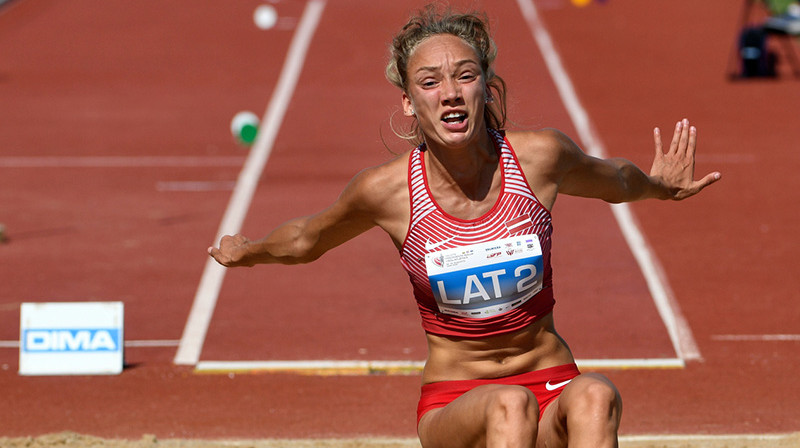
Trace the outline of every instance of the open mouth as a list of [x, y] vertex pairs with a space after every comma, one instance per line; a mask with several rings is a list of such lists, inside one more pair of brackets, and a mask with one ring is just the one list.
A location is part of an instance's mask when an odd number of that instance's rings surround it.
[[445, 115], [440, 119], [444, 122], [450, 124], [454, 124], [463, 123], [467, 118], [467, 114], [463, 112], [451, 112]]

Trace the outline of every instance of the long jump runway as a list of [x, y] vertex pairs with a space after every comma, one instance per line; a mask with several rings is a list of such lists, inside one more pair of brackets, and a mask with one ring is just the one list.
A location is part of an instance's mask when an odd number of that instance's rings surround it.
[[[425, 349], [416, 320], [408, 282], [399, 268], [396, 252], [381, 234], [369, 234], [325, 257], [324, 261], [303, 267], [272, 267], [233, 272], [221, 291], [220, 306], [211, 312], [210, 333], [201, 357], [200, 369], [284, 368], [284, 361], [296, 360], [298, 365], [323, 366], [336, 359], [345, 368], [348, 361], [396, 361], [390, 365], [414, 365], [424, 361]], [[311, 77], [301, 78], [291, 106], [300, 113], [286, 115], [245, 226], [245, 234], [261, 236], [275, 222], [292, 218], [291, 213], [311, 214], [332, 201], [355, 171], [390, 155], [379, 143], [379, 121], [369, 127], [367, 117], [341, 123], [336, 110], [366, 110], [369, 116], [388, 117], [388, 111], [399, 105], [397, 92], [388, 91], [387, 100], [364, 103], [359, 91], [380, 91], [385, 81], [376, 76], [353, 85], [354, 74], [372, 65], [354, 60], [347, 71], [333, 69], [326, 77], [324, 92]], [[678, 365], [680, 361], [670, 346], [664, 323], [660, 321], [652, 299], [608, 207], [596, 207], [590, 220], [568, 208], [591, 208], [592, 204], [565, 203], [566, 214], [556, 221], [558, 236], [568, 244], [558, 246], [559, 275], [568, 288], [561, 300], [569, 304], [559, 320], [568, 341], [576, 340], [576, 349], [598, 363], [619, 363], [622, 367]], [[331, 6], [317, 33], [322, 37], [307, 59], [306, 73], [326, 73], [326, 67], [340, 67], [342, 57], [358, 49], [364, 55], [385, 53], [385, 27], [360, 27], [361, 40], [346, 40], [349, 31], [339, 26], [352, 11]], [[522, 50], [531, 63], [514, 67], [521, 75], [547, 80], [547, 69], [533, 44]], [[404, 16], [403, 10], [389, 11], [383, 6], [361, 12], [381, 23]], [[557, 95], [550, 95], [546, 103], [542, 97], [537, 106], [563, 117], [567, 114]], [[635, 322], [622, 330], [608, 331], [607, 321], [622, 321], [633, 312], [640, 318]], [[526, 24], [512, 15], [496, 17], [496, 21], [526, 32]], [[311, 2], [307, 11], [309, 21], [322, 14], [323, 2]], [[648, 342], [624, 347], [613, 342], [621, 338]], [[545, 125], [569, 130], [571, 123], [562, 119]], [[537, 83], [537, 90], [556, 91], [552, 82]], [[536, 111], [518, 107], [514, 115], [531, 116]], [[323, 138], [319, 142], [308, 138], [309, 126]], [[182, 348], [203, 342], [187, 338], [182, 339]], [[268, 143], [259, 141], [252, 151], [261, 151]], [[197, 363], [179, 354], [176, 360]], [[207, 292], [202, 290], [197, 295], [199, 301]], [[570, 319], [583, 314], [589, 319]]]
[[[144, 433], [188, 437], [414, 436], [413, 415], [425, 347], [409, 285], [390, 240], [376, 230], [359, 237], [310, 265], [224, 270], [206, 261], [204, 249], [220, 233], [238, 232], [257, 239], [282, 221], [326, 207], [358, 170], [387, 160], [408, 147], [391, 134], [389, 121], [400, 105], [400, 94], [382, 78], [387, 43], [418, 2], [271, 1], [281, 16], [273, 30], [256, 30], [251, 18], [258, 1], [208, 7], [167, 1], [129, 11], [123, 6], [87, 1], [69, 11], [57, 2], [20, 0], [0, 10], [0, 47], [12, 55], [0, 74], [0, 89], [13, 107], [2, 107], [3, 118], [13, 125], [1, 129], [0, 183], [9, 240], [0, 250], [5, 291], [0, 294], [2, 393], [8, 398], [3, 435], [29, 435], [66, 429], [108, 436], [138, 437]], [[785, 392], [764, 385], [749, 389], [747, 406], [735, 396], [756, 377], [780, 383], [781, 373], [797, 366], [798, 307], [792, 304], [791, 276], [781, 266], [788, 252], [772, 250], [766, 270], [755, 247], [773, 247], [791, 213], [771, 221], [773, 209], [764, 209], [760, 242], [736, 240], [745, 231], [721, 220], [738, 215], [722, 184], [686, 204], [611, 205], [562, 196], [554, 208], [554, 263], [557, 325], [585, 370], [601, 370], [619, 385], [626, 403], [622, 433], [756, 433], [793, 431], [800, 410]], [[739, 87], [740, 99], [769, 119], [772, 112], [755, 98], [797, 99], [772, 85], [730, 86], [689, 51], [680, 54], [695, 76], [667, 76], [636, 50], [669, 48], [664, 41], [724, 58], [736, 13], [715, 17], [711, 6], [699, 8], [695, 18], [684, 20], [674, 2], [654, 2], [650, 9], [611, 2], [578, 8], [565, 1], [504, 0], [487, 6], [500, 50], [497, 70], [509, 83], [511, 129], [559, 127], [594, 155], [627, 157], [646, 169], [652, 155], [651, 130], [688, 115], [701, 131], [699, 176], [713, 168], [732, 173], [754, 171], [765, 154], [754, 154], [705, 101], [732, 101], [731, 89]], [[124, 300], [129, 367], [118, 377], [36, 378], [16, 376], [20, 301]], [[765, 300], [786, 312], [776, 317], [737, 298], [754, 289], [739, 276], [730, 287], [724, 272], [735, 271], [742, 250], [752, 255], [755, 270], [773, 279]], [[235, 112], [248, 108], [263, 116], [258, 140], [248, 152], [232, 140], [226, 125]], [[680, 38], [640, 23], [656, 14], [663, 23], [689, 27]], [[773, 145], [785, 169], [798, 163], [778, 138]], [[764, 123], [789, 138], [799, 132], [773, 120]], [[737, 308], [747, 313], [749, 325], [732, 326]], [[660, 108], [649, 103], [649, 90], [662, 95]], [[702, 84], [702, 95], [674, 95], [697, 87]], [[706, 133], [719, 135], [716, 144], [703, 145]], [[69, 28], [72, 41], [60, 42], [58, 33]], [[743, 106], [726, 108], [729, 120]]]

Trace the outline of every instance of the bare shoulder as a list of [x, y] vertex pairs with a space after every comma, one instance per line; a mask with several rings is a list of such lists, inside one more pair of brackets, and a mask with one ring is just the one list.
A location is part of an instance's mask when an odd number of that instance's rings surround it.
[[350, 208], [370, 217], [373, 222], [385, 230], [398, 245], [403, 239], [407, 229], [410, 212], [408, 181], [408, 165], [409, 153], [407, 152], [385, 163], [362, 170], [353, 178], [340, 199], [345, 201], [349, 204]]
[[372, 204], [381, 204], [390, 199], [394, 198], [398, 192], [405, 192], [407, 197], [407, 170], [409, 153], [404, 153], [387, 162], [379, 165], [364, 169], [357, 174], [348, 186], [348, 190], [351, 190], [357, 194], [359, 200], [365, 201], [367, 205]]
[[539, 130], [531, 131], [508, 132], [507, 137], [509, 142], [514, 149], [520, 161], [524, 164], [523, 159], [527, 160], [532, 159], [539, 162], [546, 160], [551, 160], [557, 162], [567, 156], [573, 151], [580, 151], [577, 145], [565, 134], [557, 129], [549, 128]]
[[552, 209], [564, 174], [579, 156], [581, 152], [580, 148], [566, 135], [558, 130], [549, 128], [535, 131], [510, 132], [506, 134], [509, 143], [515, 152], [531, 188], [539, 199], [548, 209]]

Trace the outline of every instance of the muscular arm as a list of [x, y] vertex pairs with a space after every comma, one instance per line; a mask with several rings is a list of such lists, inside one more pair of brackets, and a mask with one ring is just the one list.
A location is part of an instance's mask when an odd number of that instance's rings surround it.
[[382, 166], [362, 171], [351, 180], [339, 197], [331, 206], [316, 214], [293, 219], [279, 226], [263, 239], [252, 241], [241, 235], [226, 236], [221, 239], [219, 248], [213, 247], [208, 248], [209, 255], [222, 265], [229, 267], [274, 263], [287, 264], [307, 263], [315, 260], [331, 249], [380, 224], [397, 241], [396, 235], [402, 227], [402, 214], [398, 204], [408, 203], [396, 200], [398, 191], [403, 192], [397, 180], [390, 182], [393, 166]]
[[720, 174], [715, 171], [698, 180], [694, 180], [695, 151], [697, 136], [696, 128], [690, 126], [686, 119], [676, 125], [672, 141], [666, 153], [662, 147], [660, 129], [654, 129], [655, 157], [649, 176], [630, 161], [619, 158], [601, 159], [587, 155], [567, 136], [555, 130], [542, 131], [534, 138], [526, 139], [540, 167], [544, 167], [544, 174], [529, 180], [532, 184], [539, 183], [539, 188], [545, 192], [550, 191], [554, 202], [556, 193], [601, 199], [612, 203], [627, 202], [650, 198], [681, 200], [692, 196], [720, 178]]
[[620, 158], [601, 159], [584, 154], [577, 145], [563, 135], [558, 143], [562, 148], [559, 155], [559, 164], [562, 168], [557, 192], [574, 196], [597, 198], [612, 203], [628, 202], [648, 198], [666, 198], [667, 193], [658, 180], [650, 177], [630, 161]]

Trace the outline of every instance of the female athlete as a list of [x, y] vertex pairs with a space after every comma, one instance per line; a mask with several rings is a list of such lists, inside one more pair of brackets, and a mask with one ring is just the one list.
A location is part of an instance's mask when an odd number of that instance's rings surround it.
[[550, 265], [551, 213], [558, 194], [595, 198], [614, 203], [652, 198], [679, 200], [689, 197], [721, 178], [716, 171], [694, 181], [694, 159], [697, 131], [686, 119], [676, 123], [669, 148], [663, 149], [659, 128], [654, 129], [655, 157], [649, 175], [623, 159], [600, 159], [586, 155], [574, 142], [556, 129], [505, 133], [505, 83], [492, 70], [496, 49], [481, 15], [441, 12], [429, 7], [413, 17], [394, 39], [386, 77], [402, 91], [402, 110], [416, 125], [412, 133], [419, 146], [382, 165], [366, 169], [355, 176], [331, 206], [316, 214], [288, 221], [257, 242], [240, 235], [222, 237], [219, 248], [209, 247], [209, 254], [225, 267], [250, 266], [262, 263], [305, 264], [377, 225], [390, 235], [399, 252], [402, 266], [408, 271], [429, 347], [418, 411], [418, 433], [423, 447], [487, 446], [492, 447], [616, 447], [622, 404], [617, 388], [603, 375], [579, 372], [569, 348], [554, 328], [552, 271]]

